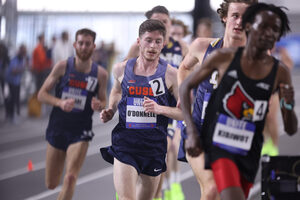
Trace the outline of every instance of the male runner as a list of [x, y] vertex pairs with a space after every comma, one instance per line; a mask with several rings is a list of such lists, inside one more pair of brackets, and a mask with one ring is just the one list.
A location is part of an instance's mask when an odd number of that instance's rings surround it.
[[103, 122], [111, 120], [118, 107], [119, 115], [119, 122], [112, 132], [112, 146], [105, 148], [101, 148], [101, 153], [104, 159], [114, 165], [113, 174], [115, 188], [120, 200], [127, 199], [152, 200], [156, 191], [160, 178], [161, 173], [166, 170], [166, 165], [165, 161], [167, 149], [167, 132], [168, 118], [182, 120], [182, 114], [180, 109], [175, 107], [170, 107], [171, 99], [178, 96], [178, 89], [176, 75], [178, 71], [165, 61], [159, 58], [160, 53], [164, 45], [166, 34], [165, 26], [160, 21], [151, 19], [143, 22], [139, 28], [139, 36], [136, 41], [139, 47], [139, 56], [116, 64], [113, 70], [115, 81], [110, 96], [109, 105], [108, 109], [103, 110], [100, 115]]
[[[194, 69], [194, 67], [198, 62], [202, 63], [215, 49], [222, 48], [244, 46], [246, 43], [246, 37], [245, 33], [242, 29], [242, 21], [241, 23], [242, 16], [246, 8], [252, 3], [257, 2], [254, 0], [224, 0], [217, 11], [225, 27], [224, 38], [198, 38], [194, 40], [190, 47], [189, 52], [179, 67], [178, 78], [179, 85]], [[200, 186], [201, 196], [201, 200], [213, 200], [218, 198], [217, 190], [211, 170], [204, 170], [204, 154], [202, 154], [198, 157], [192, 157], [185, 153], [184, 144], [187, 137], [185, 127], [183, 127], [181, 141], [178, 155], [178, 159], [182, 161], [188, 161], [195, 175]], [[205, 114], [205, 108], [212, 92], [217, 86], [218, 71], [214, 71], [209, 78], [199, 85], [194, 103], [193, 118], [198, 130], [199, 134], [205, 134], [206, 130], [201, 128], [202, 126]]]
[[[172, 67], [178, 68], [180, 63], [185, 55], [187, 54], [188, 48], [186, 43], [182, 40], [176, 40], [170, 36], [171, 22], [170, 16], [169, 12], [167, 8], [159, 5], [154, 7], [150, 10], [145, 13], [146, 19], [155, 19], [161, 21], [165, 25], [166, 31], [166, 37], [163, 48], [160, 54], [160, 58], [165, 59]], [[171, 199], [171, 195], [176, 196], [176, 199], [180, 200], [184, 200], [184, 195], [181, 188], [180, 181], [180, 174], [178, 166], [168, 165], [167, 172], [162, 175], [160, 183], [154, 200], [160, 200], [162, 196], [162, 185], [165, 181], [165, 185], [164, 196], [165, 200]], [[170, 119], [169, 121], [168, 136], [168, 154], [167, 159], [176, 160], [176, 156], [175, 152], [177, 152], [179, 147], [180, 137], [180, 128], [182, 123], [181, 121], [177, 122]], [[139, 49], [137, 43], [134, 43], [130, 49], [126, 59], [131, 58], [138, 56]], [[176, 171], [174, 179], [171, 184], [171, 173]], [[175, 106], [177, 102], [176, 102], [174, 98], [173, 103]]]
[[[268, 54], [269, 50], [273, 48], [276, 41], [290, 29], [287, 17], [280, 7], [263, 3], [259, 3], [248, 7], [242, 18], [242, 28], [245, 29], [248, 40], [245, 48], [232, 48], [216, 50], [207, 58], [203, 64], [182, 83], [180, 89], [181, 105], [187, 127], [188, 136], [185, 144], [185, 148], [190, 156], [194, 157], [199, 156], [203, 148], [205, 152], [205, 166], [212, 169], [216, 183], [221, 199], [227, 200], [238, 199], [242, 200], [247, 198], [250, 189], [253, 183], [258, 168], [263, 139], [262, 133], [264, 126], [269, 100], [272, 94], [278, 89], [285, 130], [290, 136], [297, 132], [297, 118], [293, 109], [294, 105], [294, 94], [290, 72], [285, 65]], [[190, 111], [191, 104], [188, 96], [192, 88], [208, 78], [214, 70], [218, 70], [218, 88], [213, 93], [208, 105], [203, 129], [206, 133], [199, 136]]]
[[[89, 141], [93, 139], [94, 134], [92, 130], [92, 116], [94, 111], [100, 111], [105, 107], [106, 101], [106, 84], [108, 75], [103, 68], [92, 62], [91, 57], [95, 47], [94, 40], [95, 42], [96, 33], [88, 29], [81, 29], [76, 32], [75, 41], [73, 45], [76, 51], [76, 57], [71, 57], [67, 60], [58, 62], [54, 67], [52, 71], [43, 84], [38, 94], [38, 99], [43, 102], [54, 106], [50, 116], [49, 123], [46, 132], [46, 140], [48, 141], [46, 161], [46, 187], [53, 190], [59, 183], [63, 172], [65, 161], [66, 167], [62, 189], [57, 199], [71, 199], [75, 188], [77, 178], [87, 152]], [[55, 96], [51, 95], [51, 89], [56, 85]]]

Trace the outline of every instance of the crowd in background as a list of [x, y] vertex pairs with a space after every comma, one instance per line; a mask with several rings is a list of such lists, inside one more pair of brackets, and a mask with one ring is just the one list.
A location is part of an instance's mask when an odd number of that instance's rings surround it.
[[[44, 33], [38, 34], [36, 45], [31, 53], [28, 50], [26, 44], [21, 44], [18, 48], [18, 50], [10, 55], [10, 51], [4, 41], [0, 41], [0, 106], [4, 107], [5, 113], [4, 113], [6, 121], [16, 124], [20, 122], [20, 105], [27, 105], [27, 115], [31, 117], [38, 117], [49, 114], [49, 110], [46, 105], [41, 105], [41, 103], [37, 101], [37, 93], [43, 83], [50, 72], [55, 63], [75, 55], [73, 48], [73, 41], [69, 38], [69, 34], [67, 31], [63, 31], [59, 37], [53, 35], [50, 42], [46, 43]], [[114, 61], [116, 52], [114, 43], [106, 43], [105, 41], [101, 41], [94, 52], [93, 56], [93, 60], [104, 68], [109, 72]], [[110, 87], [108, 83], [108, 91]]]

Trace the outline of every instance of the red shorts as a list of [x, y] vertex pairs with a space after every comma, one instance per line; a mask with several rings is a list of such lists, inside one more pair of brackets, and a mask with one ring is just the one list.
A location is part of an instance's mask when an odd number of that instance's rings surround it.
[[253, 185], [253, 183], [248, 182], [240, 173], [236, 165], [232, 160], [225, 158], [220, 158], [211, 164], [212, 169], [214, 176], [214, 177], [219, 193], [225, 189], [231, 187], [241, 187], [247, 199], [249, 192], [250, 189]]

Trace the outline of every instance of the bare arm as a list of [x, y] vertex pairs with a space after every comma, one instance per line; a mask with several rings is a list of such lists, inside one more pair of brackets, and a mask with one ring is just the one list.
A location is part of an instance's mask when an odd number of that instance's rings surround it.
[[99, 86], [98, 91], [98, 96], [97, 94], [98, 99], [94, 97], [93, 98], [91, 103], [92, 109], [96, 111], [100, 111], [105, 108], [106, 104], [106, 92], [107, 84], [108, 74], [106, 70], [103, 67], [99, 66], [98, 67], [98, 82]]
[[197, 64], [201, 64], [205, 53], [207, 48], [209, 44], [212, 39], [210, 38], [199, 38], [195, 40], [194, 41], [190, 46], [184, 59], [181, 63], [178, 70], [178, 85], [180, 86], [183, 81], [194, 69]]
[[196, 68], [193, 73], [192, 73], [184, 80], [180, 86], [179, 91], [181, 102], [181, 107], [186, 125], [187, 129], [187, 133], [188, 137], [185, 144], [185, 147], [188, 153], [193, 157], [198, 156], [202, 151], [202, 147], [200, 139], [197, 133], [197, 129], [194, 123], [191, 112], [191, 102], [190, 93], [193, 88], [199, 85], [199, 83], [203, 81], [210, 76], [210, 75], [214, 70], [218, 70], [221, 77], [229, 63], [232, 58], [229, 53], [223, 53], [219, 51], [221, 50], [216, 50], [209, 56], [201, 66]]
[[294, 96], [294, 88], [292, 84], [291, 78], [290, 71], [282, 62], [279, 66], [277, 76], [278, 76], [278, 80], [279, 94], [279, 99], [281, 106], [281, 110], [284, 126], [284, 130], [288, 133], [286, 134], [292, 135], [296, 133], [298, 128], [298, 122], [297, 117], [293, 108], [295, 103]]
[[46, 79], [39, 92], [38, 93], [38, 100], [44, 103], [59, 107], [64, 111], [69, 112], [73, 109], [75, 103], [74, 99], [63, 99], [65, 100], [56, 97], [50, 94], [51, 89], [53, 88], [60, 78], [64, 75], [66, 68], [66, 61], [61, 61], [56, 64], [49, 75]]
[[122, 96], [122, 94], [121, 83], [124, 75], [124, 71], [126, 62], [121, 62], [123, 63], [118, 63], [113, 67], [114, 83], [112, 89], [110, 93], [109, 100], [109, 104], [107, 109], [102, 110], [102, 111], [100, 114], [100, 119], [104, 122], [111, 120], [117, 110], [117, 105], [119, 102]]

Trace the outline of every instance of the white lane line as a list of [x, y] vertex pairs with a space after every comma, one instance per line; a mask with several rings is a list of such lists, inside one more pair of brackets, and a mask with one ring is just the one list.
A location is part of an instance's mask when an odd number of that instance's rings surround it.
[[[0, 181], [10, 178], [27, 173], [28, 173], [28, 171], [27, 167], [24, 167], [19, 169], [13, 170], [12, 171], [2, 174], [0, 174]], [[100, 153], [99, 151], [100, 147], [108, 146], [110, 143], [110, 141], [107, 141], [107, 142], [100, 144], [95, 144], [94, 146], [90, 146], [88, 150], [87, 156], [89, 156]], [[45, 161], [41, 161], [43, 162], [33, 163], [34, 167], [33, 170], [39, 170], [45, 168]]]
[[[76, 184], [77, 186], [94, 180], [99, 179], [108, 175], [112, 174], [113, 172], [113, 167], [109, 167], [104, 169], [103, 169], [85, 176], [82, 177], [78, 179]], [[25, 199], [26, 200], [38, 200], [44, 198], [45, 198], [52, 195], [60, 192], [62, 188], [62, 184], [55, 189], [53, 190], [48, 190], [36, 195], [30, 197]]]
[[22, 147], [22, 149], [16, 149], [9, 151], [0, 153], [0, 160], [2, 159], [6, 159], [12, 157], [18, 156], [30, 153], [39, 152], [37, 151], [45, 150], [47, 146], [45, 140], [45, 142], [34, 145], [29, 145], [25, 147]]
[[194, 175], [191, 169], [185, 172], [180, 175], [181, 178], [179, 179], [182, 181], [184, 181], [194, 176]]

